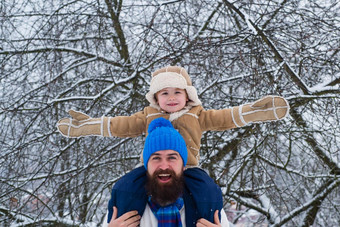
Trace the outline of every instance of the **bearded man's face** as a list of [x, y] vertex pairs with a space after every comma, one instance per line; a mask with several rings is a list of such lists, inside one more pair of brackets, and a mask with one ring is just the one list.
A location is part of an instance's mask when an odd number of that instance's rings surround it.
[[184, 167], [183, 166], [183, 161], [181, 157], [177, 151], [171, 150], [162, 150], [154, 153], [150, 156], [147, 167], [147, 174], [148, 178], [146, 186], [148, 193], [151, 197], [152, 201], [156, 203], [161, 206], [165, 206], [174, 202], [183, 194], [184, 183], [183, 176]]

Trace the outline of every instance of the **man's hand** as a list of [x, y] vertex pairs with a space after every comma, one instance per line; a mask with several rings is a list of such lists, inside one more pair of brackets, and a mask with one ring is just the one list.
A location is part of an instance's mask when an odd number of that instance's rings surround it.
[[214, 214], [214, 223], [212, 223], [207, 220], [202, 218], [197, 221], [196, 227], [214, 227], [221, 226], [221, 224], [219, 220], [218, 211], [217, 209]]
[[131, 211], [124, 214], [121, 217], [117, 218], [118, 209], [115, 207], [113, 209], [113, 215], [108, 227], [127, 227], [127, 226], [131, 227], [135, 227], [139, 226], [140, 222], [140, 218], [141, 218], [137, 211]]

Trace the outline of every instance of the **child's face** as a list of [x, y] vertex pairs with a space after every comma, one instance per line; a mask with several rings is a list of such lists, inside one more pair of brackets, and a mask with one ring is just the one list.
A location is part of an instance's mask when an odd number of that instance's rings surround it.
[[183, 89], [168, 87], [170, 88], [165, 88], [156, 93], [156, 95], [157, 101], [161, 109], [169, 113], [173, 113], [178, 111], [182, 109], [186, 106], [186, 102], [188, 101], [187, 95], [185, 90]]

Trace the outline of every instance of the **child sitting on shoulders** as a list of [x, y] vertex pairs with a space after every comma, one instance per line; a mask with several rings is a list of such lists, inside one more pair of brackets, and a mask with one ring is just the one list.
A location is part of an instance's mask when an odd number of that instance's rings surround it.
[[[94, 118], [78, 111], [70, 110], [69, 114], [73, 117], [61, 119], [57, 124], [58, 129], [63, 136], [70, 137], [92, 136], [119, 137], [134, 137], [149, 133], [147, 132], [149, 123], [155, 119], [162, 117], [169, 120], [172, 124], [185, 139], [188, 151], [187, 167], [195, 167], [193, 168], [187, 168], [183, 174], [187, 173], [186, 184], [189, 190], [192, 190], [194, 199], [198, 196], [193, 193], [199, 189], [202, 194], [202, 190], [208, 195], [213, 193], [219, 197], [218, 201], [212, 199], [212, 213], [205, 218], [213, 223], [213, 216], [217, 206], [220, 211], [222, 208], [222, 195], [220, 189], [208, 175], [198, 167], [199, 165], [201, 138], [204, 131], [221, 131], [244, 126], [251, 123], [280, 120], [286, 117], [289, 112], [289, 104], [285, 98], [278, 96], [267, 96], [254, 102], [230, 108], [215, 110], [216, 109], [205, 110], [202, 106], [195, 89], [187, 72], [184, 68], [176, 66], [168, 66], [153, 72], [149, 92], [145, 95], [150, 104], [141, 111], [128, 116], [122, 116]], [[118, 209], [118, 217], [122, 214], [134, 209], [127, 204], [133, 201], [133, 196], [128, 200], [115, 201], [121, 189], [114, 186], [112, 193], [115, 199], [111, 198], [109, 205], [109, 223], [112, 215], [113, 207], [117, 202], [125, 205], [127, 207]], [[133, 174], [124, 176], [125, 190], [131, 187], [134, 193], [145, 190], [142, 188], [136, 189], [134, 183], [137, 179], [127, 179], [127, 176], [137, 177]], [[139, 171], [140, 174], [145, 174], [145, 168], [142, 166], [132, 171]], [[118, 180], [117, 185], [121, 185]]]

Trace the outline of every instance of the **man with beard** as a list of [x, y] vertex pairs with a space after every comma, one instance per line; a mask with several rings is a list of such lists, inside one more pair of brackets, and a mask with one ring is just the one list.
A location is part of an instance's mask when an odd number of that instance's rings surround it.
[[[109, 220], [109, 227], [122, 226], [136, 226], [149, 227], [174, 226], [178, 227], [185, 226], [189, 227], [194, 226], [229, 226], [227, 218], [224, 211], [219, 212], [220, 203], [219, 198], [222, 194], [216, 193], [206, 194], [192, 193], [185, 184], [197, 181], [196, 172], [190, 173], [190, 168], [183, 174], [187, 160], [187, 150], [185, 142], [182, 136], [173, 127], [170, 121], [163, 118], [158, 118], [151, 123], [149, 127], [149, 134], [146, 139], [143, 153], [144, 171], [138, 168], [127, 174], [133, 174], [137, 180], [133, 182], [137, 189], [146, 181], [145, 192], [135, 192], [130, 188], [123, 189], [118, 192], [114, 190], [109, 205], [109, 212], [112, 205], [113, 214], [108, 214]], [[128, 203], [130, 211], [124, 212], [119, 214], [119, 210], [124, 208]], [[204, 218], [213, 212], [213, 223]], [[120, 181], [124, 186], [124, 178]], [[199, 187], [195, 191], [202, 191]], [[126, 185], [131, 185], [131, 182], [127, 182]], [[118, 188], [122, 189], [122, 184]]]

